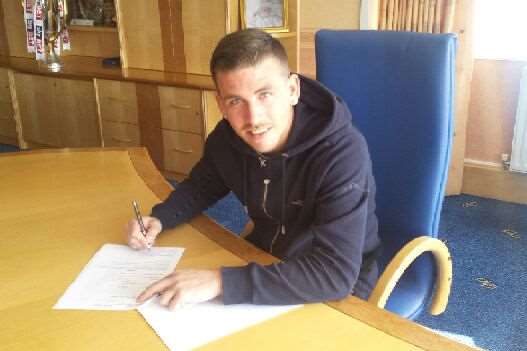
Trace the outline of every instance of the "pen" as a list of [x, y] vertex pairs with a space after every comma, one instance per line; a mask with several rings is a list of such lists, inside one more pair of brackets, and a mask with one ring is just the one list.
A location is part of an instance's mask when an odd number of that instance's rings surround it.
[[144, 226], [144, 224], [142, 220], [142, 216], [141, 216], [137, 202], [134, 200], [132, 203], [135, 215], [140, 227], [141, 234], [146, 238], [146, 230]]

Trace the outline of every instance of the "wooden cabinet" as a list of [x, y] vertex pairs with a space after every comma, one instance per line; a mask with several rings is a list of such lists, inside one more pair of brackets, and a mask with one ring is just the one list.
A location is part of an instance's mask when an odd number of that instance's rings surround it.
[[161, 123], [162, 132], [164, 168], [168, 171], [183, 174], [188, 174], [193, 166], [203, 154], [203, 147], [205, 138], [204, 131], [204, 121], [206, 117], [204, 113], [202, 99], [203, 90], [185, 88], [162, 86], [158, 86]]
[[116, 147], [145, 146], [158, 167], [169, 174], [187, 175], [202, 155], [205, 140], [207, 135], [221, 118], [212, 91], [193, 88], [159, 85], [100, 79], [96, 78], [94, 82], [98, 106], [98, 110], [101, 128], [102, 142], [105, 147]]
[[122, 123], [138, 124], [138, 114], [136, 92], [136, 85], [132, 82], [125, 82], [113, 80], [94, 79], [94, 84], [96, 91], [97, 100], [100, 116], [103, 120]]
[[182, 131], [196, 134], [203, 135], [203, 129], [202, 96], [202, 90], [173, 87], [161, 86], [158, 88], [160, 101], [161, 121], [162, 128], [177, 131]]
[[95, 79], [94, 82], [98, 106], [98, 111], [101, 123], [102, 145], [108, 147], [132, 147], [141, 145], [140, 138], [137, 100], [136, 91], [136, 84], [132, 82], [124, 82], [111, 80]]
[[12, 103], [9, 80], [9, 73], [8, 69], [0, 68], [0, 143], [15, 145], [18, 145], [17, 130]]
[[20, 73], [14, 73], [14, 83], [22, 128], [22, 137], [29, 147], [88, 147], [101, 145], [99, 127], [97, 116], [95, 96], [92, 81], [67, 79]]
[[[218, 41], [225, 35], [240, 29], [240, 0], [115, 0], [118, 28], [84, 27], [70, 27], [72, 51], [63, 53], [62, 59], [64, 66], [56, 75], [48, 72], [27, 53], [23, 12], [19, 2], [11, 1], [0, 2], [0, 55], [11, 55], [7, 61], [1, 61], [7, 68], [0, 71], [0, 142], [20, 144], [21, 147], [126, 147], [143, 146], [147, 148], [155, 164], [162, 170], [183, 175], [187, 174], [202, 155], [205, 139], [222, 117], [215, 100], [214, 86], [209, 71], [209, 60]], [[273, 33], [283, 43], [288, 53], [291, 69], [296, 72], [298, 65], [299, 0], [288, 0], [289, 33]], [[122, 69], [102, 67], [100, 58], [120, 55]], [[9, 80], [6, 72], [12, 70]]]
[[22, 138], [33, 147], [36, 146], [60, 146], [58, 114], [56, 110], [55, 99], [53, 92], [53, 81], [46, 77], [34, 75], [15, 73], [15, 87], [20, 116], [23, 130]]
[[166, 171], [173, 172], [180, 174], [189, 174], [192, 168], [202, 156], [203, 152], [204, 141], [202, 136], [194, 134], [167, 130], [162, 130], [164, 157], [164, 167]]
[[121, 49], [122, 68], [138, 68], [164, 71], [192, 73], [209, 75], [209, 60], [216, 43], [226, 34], [238, 29], [238, 0], [155, 0], [151, 1], [137, 0], [116, 0], [119, 33]]
[[121, 123], [103, 120], [101, 126], [102, 130], [103, 146], [108, 147], [135, 147], [141, 145], [140, 138], [140, 131], [138, 126], [133, 124]]

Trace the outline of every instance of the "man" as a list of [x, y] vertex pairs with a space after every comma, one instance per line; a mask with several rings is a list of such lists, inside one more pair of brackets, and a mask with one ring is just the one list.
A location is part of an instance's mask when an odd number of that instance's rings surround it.
[[282, 259], [281, 263], [265, 266], [252, 263], [242, 267], [225, 267], [215, 270], [176, 270], [171, 274], [147, 288], [138, 298], [139, 303], [159, 293], [161, 303], [172, 309], [181, 304], [203, 302], [221, 295], [225, 304], [247, 303], [260, 304], [295, 304], [344, 298], [351, 293], [362, 298], [368, 296], [377, 278], [375, 255], [379, 246], [374, 200], [375, 190], [370, 159], [365, 140], [352, 125], [349, 111], [341, 100], [317, 82], [290, 72], [285, 51], [279, 41], [262, 31], [250, 29], [226, 35], [218, 44], [211, 59], [211, 72], [217, 88], [217, 102], [224, 117], [207, 139], [203, 156], [193, 169], [188, 179], [179, 184], [167, 199], [153, 208], [151, 216], [143, 219], [147, 232], [146, 239], [140, 232], [137, 221], [131, 220], [127, 229], [128, 244], [136, 250], [151, 246], [159, 233], [191, 219], [231, 191], [241, 200], [254, 224], [254, 230], [245, 238], [258, 247]]

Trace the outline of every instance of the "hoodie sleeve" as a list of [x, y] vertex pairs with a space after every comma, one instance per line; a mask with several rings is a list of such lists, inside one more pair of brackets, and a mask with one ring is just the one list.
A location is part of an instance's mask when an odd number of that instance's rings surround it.
[[320, 181], [315, 204], [315, 215], [311, 225], [300, 235], [303, 239], [312, 241], [310, 250], [301, 255], [267, 266], [252, 263], [243, 267], [222, 267], [222, 275], [224, 291], [223, 298], [225, 304], [245, 303], [262, 304], [293, 304], [325, 301], [343, 298], [352, 293], [360, 273], [365, 242], [368, 231], [367, 225], [369, 213], [373, 211], [373, 202], [370, 202], [370, 196], [374, 196], [375, 191], [369, 192], [370, 187], [374, 187], [369, 156], [365, 142], [360, 136], [352, 142], [345, 142], [346, 145], [333, 145], [320, 163]]
[[193, 168], [188, 178], [176, 186], [175, 190], [171, 193], [167, 199], [153, 207], [151, 215], [157, 218], [162, 222], [163, 230], [172, 228], [191, 219], [225, 196], [229, 190], [225, 185], [218, 173], [211, 154], [212, 149], [208, 140], [205, 146], [204, 155]]

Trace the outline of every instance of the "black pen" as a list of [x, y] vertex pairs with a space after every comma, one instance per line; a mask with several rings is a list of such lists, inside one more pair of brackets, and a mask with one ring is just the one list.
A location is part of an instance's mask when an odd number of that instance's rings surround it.
[[142, 216], [141, 216], [137, 202], [134, 199], [133, 202], [132, 202], [135, 215], [140, 227], [141, 234], [146, 238], [147, 233], [142, 220]]

